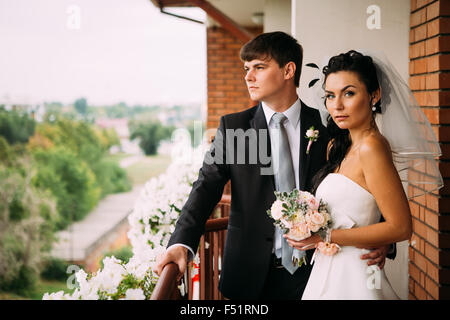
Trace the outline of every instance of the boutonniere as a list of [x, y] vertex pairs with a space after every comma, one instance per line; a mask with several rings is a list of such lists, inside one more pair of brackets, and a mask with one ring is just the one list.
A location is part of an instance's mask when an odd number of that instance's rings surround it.
[[306, 154], [309, 154], [310, 149], [313, 142], [317, 141], [317, 140], [319, 137], [319, 130], [314, 130], [314, 126], [312, 126], [306, 131], [306, 135], [305, 137], [309, 139], [309, 141], [307, 147]]

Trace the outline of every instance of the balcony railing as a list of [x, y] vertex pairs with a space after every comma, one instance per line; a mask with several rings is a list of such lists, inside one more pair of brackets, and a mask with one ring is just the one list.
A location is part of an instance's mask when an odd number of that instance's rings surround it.
[[[221, 200], [215, 208], [205, 226], [205, 233], [201, 238], [198, 252], [200, 260], [199, 265], [199, 300], [219, 300], [224, 299], [218, 289], [218, 285], [220, 274], [227, 229], [231, 198], [229, 195], [223, 195]], [[188, 266], [182, 281], [186, 292], [182, 296], [178, 287], [180, 283], [177, 283], [178, 266], [173, 263], [166, 265], [163, 270], [151, 297], [152, 300], [160, 300], [193, 299], [194, 284], [192, 275], [194, 268], [192, 261]]]

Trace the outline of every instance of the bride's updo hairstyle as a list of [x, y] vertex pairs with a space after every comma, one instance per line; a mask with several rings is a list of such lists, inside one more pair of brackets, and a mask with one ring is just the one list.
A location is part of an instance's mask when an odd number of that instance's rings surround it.
[[[370, 95], [380, 87], [377, 76], [376, 69], [371, 57], [363, 55], [357, 51], [351, 50], [351, 51], [334, 56], [329, 60], [328, 64], [323, 69], [323, 73], [325, 77], [322, 85], [324, 89], [328, 75], [341, 71], [348, 71], [356, 73], [360, 81], [364, 83]], [[327, 117], [327, 129], [331, 142], [328, 153], [328, 162], [322, 169], [318, 171], [313, 180], [313, 192], [315, 192], [319, 184], [328, 174], [334, 172], [339, 167], [351, 145], [351, 140], [348, 129], [340, 129], [336, 124], [330, 115]], [[376, 113], [381, 113], [381, 98], [375, 105], [376, 110], [372, 111], [374, 117]], [[368, 105], [367, 108], [372, 108], [372, 105]], [[326, 108], [326, 99], [324, 102]]]

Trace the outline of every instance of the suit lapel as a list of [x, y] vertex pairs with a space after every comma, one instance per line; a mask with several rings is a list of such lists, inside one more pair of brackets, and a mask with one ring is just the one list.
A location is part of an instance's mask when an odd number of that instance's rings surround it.
[[[260, 130], [265, 130], [266, 136], [267, 137], [266, 142], [267, 142], [266, 146], [267, 154], [264, 154], [264, 149], [262, 152], [265, 157], [271, 157], [271, 144], [269, 132], [265, 115], [261, 104], [260, 102], [254, 116], [250, 121], [251, 128], [255, 129], [257, 134], [258, 152], [258, 161], [257, 161], [259, 173], [261, 173], [261, 168], [268, 168], [272, 165], [272, 161], [268, 164], [264, 164], [261, 162], [260, 155], [261, 151], [260, 150], [261, 146], [260, 137]], [[273, 174], [268, 176], [271, 183], [272, 193], [275, 189], [275, 183]], [[261, 178], [264, 176], [260, 174]]]
[[[300, 137], [299, 172], [300, 190], [304, 190], [306, 185], [306, 178], [307, 180], [311, 159], [311, 152], [307, 156], [306, 151], [309, 140], [306, 137], [306, 132], [312, 125], [316, 128], [319, 127], [314, 118], [311, 109], [301, 101], [300, 130]], [[254, 116], [250, 121], [250, 126], [256, 130], [258, 138], [258, 151], [260, 147], [260, 129], [265, 129], [267, 136], [267, 144], [266, 148], [268, 157], [271, 157], [271, 143], [267, 123], [261, 103], [260, 102], [255, 112]], [[272, 190], [275, 191], [275, 183], [273, 175], [269, 175]], [[268, 166], [261, 163], [258, 153], [258, 170]], [[311, 151], [314, 147], [314, 142], [311, 149]]]
[[312, 126], [317, 126], [310, 112], [310, 108], [301, 101], [300, 130], [300, 153], [299, 158], [300, 164], [299, 176], [300, 186], [300, 190], [305, 190], [306, 181], [308, 174], [307, 174], [309, 169], [311, 158], [311, 153], [307, 154], [306, 153], [307, 146], [309, 141], [306, 137], [306, 131]]

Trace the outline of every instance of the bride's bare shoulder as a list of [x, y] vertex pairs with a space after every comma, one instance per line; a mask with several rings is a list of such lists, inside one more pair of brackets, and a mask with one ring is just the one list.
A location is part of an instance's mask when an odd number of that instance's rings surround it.
[[390, 145], [387, 139], [383, 135], [378, 132], [372, 132], [363, 138], [359, 152], [362, 160], [369, 158], [376, 157], [383, 157], [381, 158], [387, 157], [391, 160], [391, 150]]

